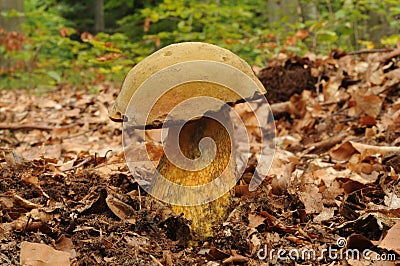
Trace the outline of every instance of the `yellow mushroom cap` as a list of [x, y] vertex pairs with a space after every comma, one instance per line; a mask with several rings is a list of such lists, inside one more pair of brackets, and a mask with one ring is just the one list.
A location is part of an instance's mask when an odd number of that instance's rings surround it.
[[265, 94], [265, 89], [248, 64], [238, 56], [226, 49], [211, 44], [198, 42], [185, 42], [167, 46], [150, 55], [132, 68], [127, 75], [122, 85], [121, 91], [114, 104], [109, 111], [109, 117], [115, 121], [122, 121], [125, 116], [132, 126], [146, 126], [157, 127], [167, 121], [167, 116], [174, 107], [188, 99], [195, 97], [207, 97], [215, 99], [218, 101], [207, 101], [207, 98], [197, 101], [190, 102], [186, 112], [176, 112], [174, 117], [168, 119], [187, 120], [194, 118], [190, 110], [195, 110], [199, 114], [209, 111], [218, 111], [224, 103], [234, 103]]

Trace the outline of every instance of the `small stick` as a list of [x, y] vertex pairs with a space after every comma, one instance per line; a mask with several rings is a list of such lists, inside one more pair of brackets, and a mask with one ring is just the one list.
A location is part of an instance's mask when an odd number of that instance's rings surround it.
[[400, 55], [400, 49], [395, 49], [397, 50], [394, 50], [389, 53], [384, 55], [377, 60], [379, 62], [383, 63], [391, 59]]
[[78, 164], [74, 166], [73, 166], [70, 168], [63, 170], [63, 172], [65, 172], [78, 168], [91, 160], [93, 159], [90, 157], [87, 158]]
[[285, 112], [294, 113], [294, 112], [296, 109], [293, 103], [289, 101], [285, 101], [287, 102], [283, 102], [275, 103], [270, 105], [271, 109], [271, 110], [273, 113], [274, 114], [283, 113]]
[[150, 253], [150, 257], [153, 261], [154, 262], [159, 266], [163, 266], [163, 264], [152, 255]]
[[339, 143], [346, 137], [346, 132], [342, 132], [329, 138], [316, 143], [313, 143], [306, 145], [306, 148], [310, 149], [310, 151], [318, 149], [329, 148], [330, 148]]
[[356, 51], [348, 52], [348, 55], [354, 55], [363, 54], [376, 53], [380, 53], [391, 52], [394, 50], [392, 49], [388, 49], [385, 48], [381, 49], [370, 49], [360, 50]]
[[141, 196], [140, 188], [139, 184], [137, 184], [138, 190], [139, 204], [139, 210], [143, 209], [142, 208], [141, 203], [142, 205]]
[[26, 124], [0, 124], [0, 130], [7, 130], [5, 129], [12, 130], [20, 130], [24, 129], [29, 130], [33, 130], [38, 129], [36, 130], [50, 131], [54, 129], [66, 128], [70, 128], [76, 125], [76, 124], [66, 126], [62, 127], [56, 127], [44, 125]]

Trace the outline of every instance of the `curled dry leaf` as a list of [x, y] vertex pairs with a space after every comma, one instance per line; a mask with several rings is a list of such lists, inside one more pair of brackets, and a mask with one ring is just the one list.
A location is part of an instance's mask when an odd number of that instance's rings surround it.
[[255, 228], [262, 224], [263, 224], [266, 219], [266, 218], [256, 213], [255, 214], [251, 213], [250, 212], [248, 216], [249, 224], [248, 226], [251, 228]]
[[371, 156], [380, 156], [384, 158], [400, 154], [400, 147], [394, 146], [377, 146], [360, 143], [352, 141], [347, 141], [338, 147], [334, 147], [329, 153], [332, 159], [339, 161], [348, 160], [353, 154], [357, 152], [361, 154], [361, 160]]
[[105, 200], [107, 205], [112, 212], [119, 218], [126, 221], [134, 224], [136, 220], [131, 218], [135, 211], [132, 207], [113, 196], [109, 193]]
[[66, 252], [56, 250], [48, 245], [36, 243], [31, 243], [25, 241], [21, 243], [20, 260], [20, 265], [25, 266], [55, 266], [53, 265], [62, 266], [69, 266], [70, 264], [69, 258], [70, 254]]
[[335, 209], [333, 208], [325, 208], [315, 217], [314, 217], [313, 221], [316, 222], [321, 222], [330, 220], [334, 215]]
[[320, 213], [323, 209], [324, 208], [322, 199], [322, 195], [323, 194], [319, 193], [319, 188], [312, 184], [305, 184], [302, 190], [299, 194], [300, 199], [303, 203], [305, 207], [305, 212], [308, 214], [316, 213]]
[[247, 257], [237, 254], [232, 256], [231, 256], [228, 258], [223, 260], [223, 264], [241, 263], [247, 262], [249, 259]]
[[366, 114], [370, 116], [375, 118], [376, 117], [381, 113], [383, 101], [379, 96], [373, 95], [365, 95], [365, 93], [360, 91], [361, 90], [357, 90], [353, 95], [354, 98], [357, 106], [358, 107]]
[[229, 254], [218, 249], [214, 247], [211, 247], [210, 249], [205, 252], [205, 255], [208, 260], [220, 260], [225, 259], [229, 257]]
[[397, 222], [394, 226], [390, 228], [383, 240], [380, 242], [378, 246], [385, 249], [395, 251], [400, 257], [400, 237], [399, 239], [400, 231], [400, 222]]

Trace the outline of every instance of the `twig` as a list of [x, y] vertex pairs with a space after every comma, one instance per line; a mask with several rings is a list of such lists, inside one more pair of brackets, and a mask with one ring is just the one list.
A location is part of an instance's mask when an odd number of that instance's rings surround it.
[[84, 131], [84, 132], [77, 133], [77, 134], [65, 137], [64, 139], [69, 139], [81, 136], [86, 134], [89, 133], [96, 131], [104, 126], [98, 126], [98, 127]]
[[142, 208], [142, 204], [141, 195], [140, 188], [139, 184], [137, 184], [138, 190], [139, 204], [139, 210], [143, 209]]
[[271, 109], [271, 111], [275, 114], [287, 112], [292, 113], [294, 113], [296, 109], [293, 103], [289, 101], [284, 102], [276, 103], [270, 105]]
[[69, 126], [57, 127], [49, 126], [45, 125], [25, 124], [0, 124], [0, 130], [23, 130], [36, 130], [51, 131], [54, 129], [70, 128], [75, 126], [78, 124], [67, 125]]
[[389, 53], [384, 55], [377, 60], [379, 62], [383, 63], [391, 59], [400, 55], [400, 49], [395, 49], [397, 50], [394, 50]]
[[153, 261], [154, 262], [159, 266], [163, 266], [163, 264], [152, 255], [150, 253], [150, 257]]
[[92, 160], [92, 159], [93, 158], [89, 157], [87, 158], [78, 164], [62, 171], [63, 172], [69, 171], [74, 169], [78, 168], [88, 162]]
[[41, 44], [40, 46], [38, 46], [33, 55], [30, 59], [29, 61], [28, 68], [29, 71], [33, 71], [35, 67], [35, 62], [38, 56], [40, 51], [42, 48]]
[[360, 50], [356, 51], [348, 52], [348, 55], [357, 55], [361, 54], [378, 53], [382, 53], [391, 52], [394, 50], [392, 49], [384, 48], [382, 49], [368, 49]]
[[308, 151], [311, 151], [319, 149], [330, 148], [339, 143], [346, 137], [347, 133], [348, 132], [342, 132], [329, 138], [316, 143], [313, 143], [306, 145], [306, 148], [311, 149]]

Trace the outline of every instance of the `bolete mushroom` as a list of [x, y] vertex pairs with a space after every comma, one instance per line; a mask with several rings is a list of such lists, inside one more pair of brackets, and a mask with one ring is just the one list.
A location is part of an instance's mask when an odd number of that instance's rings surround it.
[[119, 95], [109, 113], [110, 118], [115, 121], [125, 121], [129, 126], [145, 129], [159, 128], [166, 125], [169, 131], [165, 141], [164, 153], [160, 160], [149, 190], [150, 194], [172, 205], [174, 211], [192, 221], [191, 228], [198, 237], [203, 238], [212, 235], [212, 227], [225, 219], [233, 197], [233, 188], [236, 182], [235, 173], [235, 153], [231, 134], [233, 129], [227, 105], [251, 99], [267, 92], [246, 62], [230, 51], [211, 44], [196, 42], [187, 42], [170, 45], [157, 51], [143, 60], [131, 69], [124, 81]]

